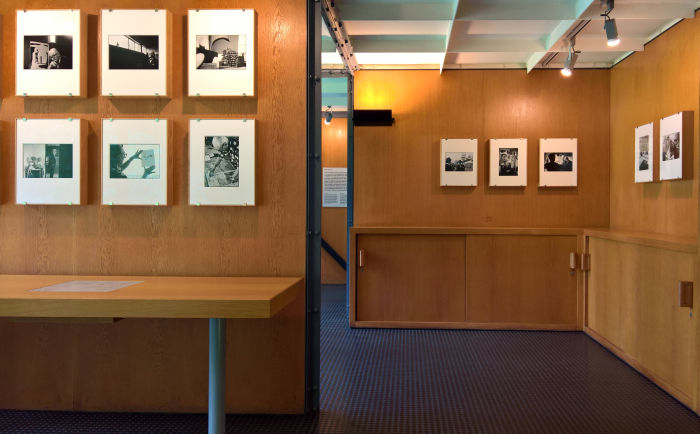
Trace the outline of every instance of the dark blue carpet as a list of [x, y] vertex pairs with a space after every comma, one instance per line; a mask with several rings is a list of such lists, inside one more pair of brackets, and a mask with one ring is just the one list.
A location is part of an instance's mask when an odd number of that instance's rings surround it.
[[[321, 358], [321, 413], [308, 416], [261, 416], [231, 415], [227, 417], [227, 431], [233, 433], [385, 433], [389, 434], [434, 433], [700, 433], [700, 418], [585, 335], [577, 332], [542, 332], [353, 329], [347, 328], [343, 287], [325, 287], [323, 296]], [[0, 432], [36, 433], [206, 433], [206, 415], [0, 411]]]

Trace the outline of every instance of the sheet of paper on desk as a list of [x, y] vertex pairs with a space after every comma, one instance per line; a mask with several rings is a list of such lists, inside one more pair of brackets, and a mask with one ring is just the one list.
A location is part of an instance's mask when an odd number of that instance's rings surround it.
[[70, 281], [31, 290], [31, 291], [54, 292], [109, 292], [133, 285], [143, 283], [142, 281], [96, 281], [81, 280], [77, 281]]

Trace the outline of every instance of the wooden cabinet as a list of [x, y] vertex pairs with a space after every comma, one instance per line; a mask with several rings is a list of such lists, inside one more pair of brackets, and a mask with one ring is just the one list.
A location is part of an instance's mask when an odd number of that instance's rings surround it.
[[586, 332], [688, 406], [695, 408], [698, 397], [698, 368], [699, 364], [697, 318], [693, 317], [691, 309], [679, 306], [678, 291], [678, 281], [696, 281], [696, 253], [690, 251], [687, 245], [666, 243], [661, 247], [594, 237], [590, 237], [588, 243], [591, 260], [591, 268], [588, 285], [588, 302]]
[[569, 254], [578, 250], [578, 233], [574, 230], [553, 229], [531, 230], [515, 229], [511, 230], [408, 228], [353, 228], [351, 235], [351, 264], [350, 323], [357, 327], [412, 327], [580, 330], [577, 321], [582, 315], [581, 291], [578, 270], [569, 270]]
[[360, 321], [387, 322], [459, 322], [465, 320], [465, 237], [457, 235], [375, 235], [365, 234], [357, 237], [358, 255], [363, 255], [361, 267], [358, 260], [356, 319]]

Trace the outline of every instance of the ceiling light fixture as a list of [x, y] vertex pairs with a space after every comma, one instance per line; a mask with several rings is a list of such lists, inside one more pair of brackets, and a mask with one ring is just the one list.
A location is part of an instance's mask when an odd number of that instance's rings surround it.
[[329, 105], [326, 111], [324, 122], [326, 125], [330, 125], [333, 117], [332, 111], [332, 107]]
[[576, 51], [574, 46], [575, 42], [573, 38], [569, 42], [570, 42], [570, 46], [568, 54], [563, 67], [560, 71], [562, 75], [566, 77], [571, 77], [579, 52]]
[[608, 47], [614, 47], [620, 45], [620, 40], [617, 28], [615, 19], [609, 17], [610, 12], [614, 9], [614, 0], [606, 0], [606, 11], [600, 15], [604, 17], [604, 29], [606, 33]]

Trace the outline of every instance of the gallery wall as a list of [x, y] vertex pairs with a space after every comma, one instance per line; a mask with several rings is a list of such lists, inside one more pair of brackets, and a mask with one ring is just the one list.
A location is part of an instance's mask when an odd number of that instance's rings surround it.
[[[334, 117], [329, 125], [322, 123], [322, 167], [347, 167], [347, 118]], [[345, 259], [347, 254], [346, 249], [347, 241], [347, 218], [346, 207], [340, 208], [323, 207], [322, 212], [322, 238], [329, 243], [331, 247]], [[322, 284], [344, 284], [346, 280], [346, 273], [325, 250], [322, 250], [321, 277]]]
[[[440, 74], [436, 71], [359, 71], [355, 77], [355, 109], [392, 109], [396, 123], [390, 127], [355, 127], [355, 211], [354, 222], [356, 226], [557, 227], [607, 227], [609, 223], [609, 70], [576, 70], [571, 78], [563, 78], [557, 70], [537, 70], [527, 74], [522, 70], [451, 70]], [[570, 138], [578, 138], [578, 186], [571, 188], [538, 188], [538, 147], [540, 138]], [[488, 187], [488, 141], [492, 138], [528, 138], [528, 179], [526, 188]], [[439, 154], [441, 138], [478, 138], [478, 187], [441, 187]]]
[[[305, 99], [306, 2], [297, 0], [4, 0], [0, 4], [2, 20], [2, 52], [0, 132], [0, 274], [180, 275], [185, 276], [303, 276], [305, 272], [305, 124], [302, 116]], [[110, 325], [40, 324], [17, 324], [0, 321], [0, 340], [4, 345], [0, 362], [0, 408], [110, 409], [114, 410], [205, 411], [207, 388], [207, 322], [203, 320], [124, 320]], [[228, 411], [235, 412], [296, 413], [303, 411], [304, 391], [304, 325], [303, 300], [298, 300], [273, 321], [241, 320], [228, 321]], [[172, 12], [172, 95], [166, 98], [110, 99], [99, 96], [98, 46], [99, 10], [104, 9], [159, 8]], [[88, 97], [84, 99], [15, 98], [15, 9], [79, 8], [88, 14]], [[88, 121], [88, 204], [79, 206], [15, 206], [14, 119], [23, 117], [78, 118]], [[172, 206], [115, 207], [100, 206], [100, 119], [109, 118], [161, 118], [172, 122], [173, 200]], [[194, 98], [186, 96], [186, 37], [187, 8], [254, 8], [257, 14], [256, 67], [256, 98]], [[256, 122], [256, 207], [194, 207], [188, 205], [188, 122], [194, 118], [255, 118]]]
[[698, 232], [698, 165], [693, 163], [692, 179], [638, 184], [634, 184], [634, 128], [654, 121], [654, 145], [658, 150], [659, 136], [659, 119], [681, 111], [694, 111], [694, 132], [692, 145], [696, 162], [698, 155], [699, 82], [700, 70], [700, 28], [696, 19], [682, 21], [645, 46], [643, 52], [637, 52], [614, 67], [611, 72], [610, 104], [611, 126], [611, 176], [610, 180], [611, 188], [610, 224], [612, 229], [645, 232], [695, 238]]

